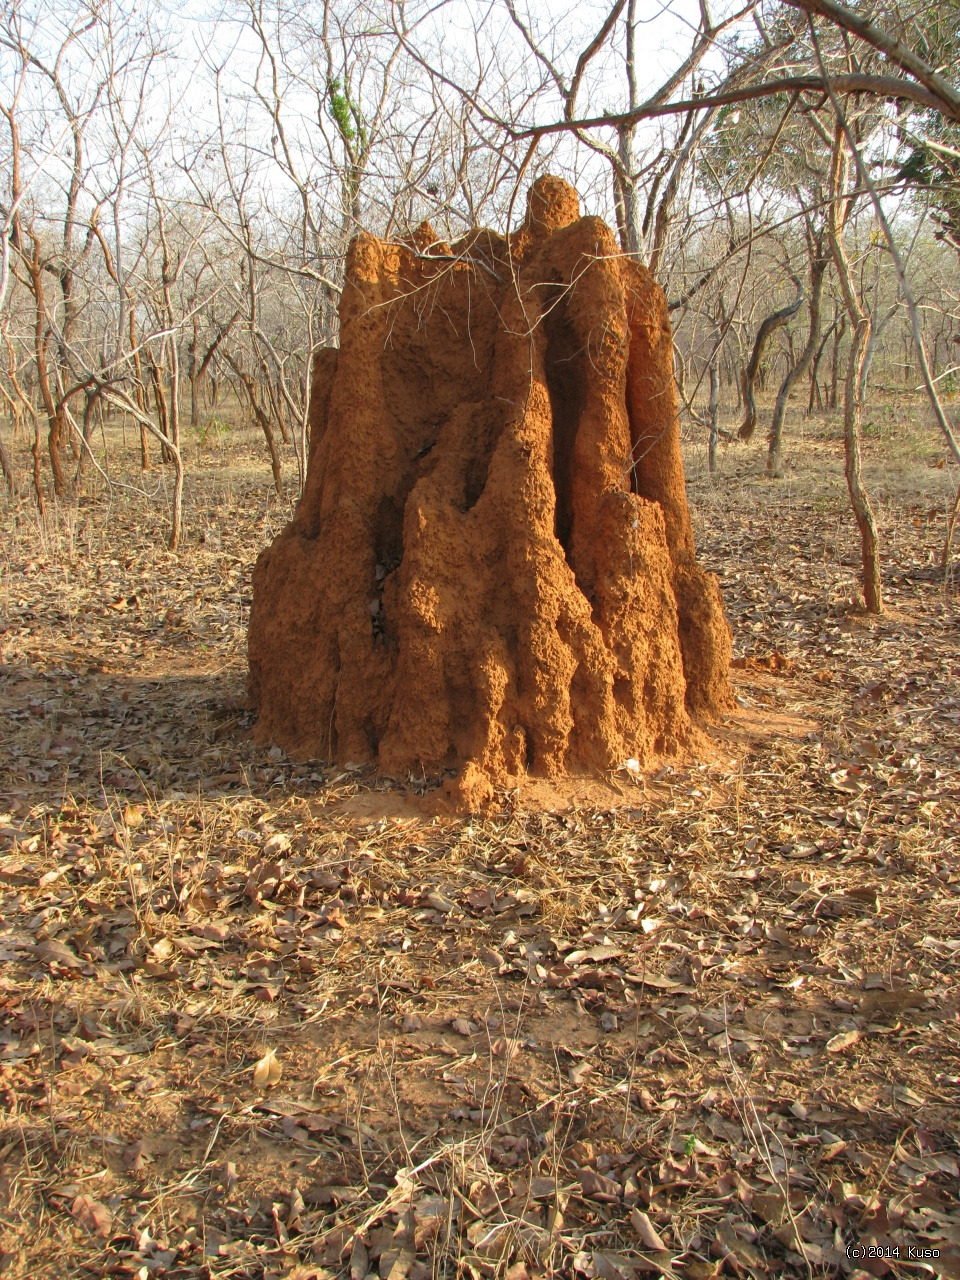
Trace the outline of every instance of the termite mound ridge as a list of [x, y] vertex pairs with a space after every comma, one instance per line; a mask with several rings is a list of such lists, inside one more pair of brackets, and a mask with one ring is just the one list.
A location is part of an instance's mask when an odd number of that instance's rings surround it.
[[673, 382], [671, 333], [663, 292], [642, 267], [620, 255], [610, 229], [597, 218], [580, 216], [577, 193], [559, 178], [543, 177], [531, 188], [525, 222], [508, 238], [480, 230], [451, 245], [441, 243], [426, 223], [408, 243], [390, 243], [360, 234], [350, 246], [340, 310], [340, 348], [321, 350], [315, 359], [307, 479], [294, 518], [256, 562], [249, 636], [250, 692], [258, 715], [255, 737], [297, 755], [375, 764], [393, 776], [457, 773], [444, 784], [456, 805], [477, 808], [511, 775], [585, 773], [678, 753], [691, 743], [694, 723], [729, 707], [730, 634], [715, 579], [698, 567], [686, 497]]

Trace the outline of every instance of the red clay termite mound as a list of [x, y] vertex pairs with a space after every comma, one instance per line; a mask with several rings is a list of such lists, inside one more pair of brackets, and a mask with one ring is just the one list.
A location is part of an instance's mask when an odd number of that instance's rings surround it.
[[690, 741], [693, 721], [729, 706], [730, 637], [715, 579], [697, 567], [680, 451], [668, 316], [662, 291], [643, 268], [622, 257], [606, 224], [581, 215], [575, 190], [557, 178], [543, 177], [531, 189], [525, 222], [508, 239], [480, 230], [449, 247], [426, 225], [406, 244], [360, 235], [350, 247], [340, 313], [340, 348], [319, 351], [315, 361], [307, 484], [292, 521], [256, 562], [249, 636], [250, 690], [258, 715], [256, 737], [299, 755], [376, 764], [389, 775], [457, 773], [446, 788], [465, 807], [482, 804], [508, 775], [585, 773], [676, 752]]

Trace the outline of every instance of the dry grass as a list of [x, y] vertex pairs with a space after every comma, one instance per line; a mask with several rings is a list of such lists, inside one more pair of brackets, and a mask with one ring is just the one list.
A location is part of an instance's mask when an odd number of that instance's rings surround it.
[[[882, 503], [890, 615], [870, 622], [855, 612], [855, 549], [834, 444], [810, 429], [790, 481], [763, 482], [760, 450], [729, 452], [718, 485], [690, 469], [702, 556], [721, 578], [736, 639], [740, 712], [717, 730], [702, 762], [616, 782], [624, 799], [536, 813], [512, 793], [485, 819], [427, 818], [399, 783], [254, 748], [242, 699], [248, 576], [255, 554], [286, 517], [239, 434], [195, 459], [184, 551], [166, 554], [157, 504], [120, 489], [39, 523], [26, 501], [4, 510], [0, 682], [5, 748], [0, 764], [0, 1103], [0, 1268], [5, 1276], [267, 1277], [630, 1276], [959, 1274], [960, 1232], [957, 1188], [960, 628], [936, 567], [951, 472], [898, 441]], [[870, 1243], [901, 1250], [899, 1262], [847, 1257]], [[879, 475], [887, 441], [869, 442]], [[909, 1261], [908, 1246], [940, 1254]]]

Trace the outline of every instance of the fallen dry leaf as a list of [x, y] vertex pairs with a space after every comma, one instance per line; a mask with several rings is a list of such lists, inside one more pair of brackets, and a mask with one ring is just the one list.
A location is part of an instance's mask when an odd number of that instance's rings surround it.
[[281, 1077], [282, 1072], [281, 1063], [277, 1060], [275, 1050], [269, 1048], [255, 1064], [252, 1070], [254, 1087], [261, 1091], [276, 1084]]
[[857, 1030], [849, 1030], [833, 1036], [827, 1041], [826, 1046], [827, 1052], [834, 1054], [842, 1053], [847, 1049], [858, 1043], [861, 1038], [861, 1033]]
[[89, 1232], [102, 1238], [107, 1238], [111, 1233], [114, 1218], [107, 1207], [85, 1194], [80, 1194], [72, 1201], [70, 1212], [79, 1225]]
[[657, 1252], [666, 1251], [666, 1246], [647, 1214], [634, 1206], [630, 1213], [630, 1221], [645, 1248]]
[[35, 954], [46, 963], [73, 970], [78, 970], [84, 968], [86, 962], [81, 959], [65, 944], [54, 939], [39, 942], [35, 949]]

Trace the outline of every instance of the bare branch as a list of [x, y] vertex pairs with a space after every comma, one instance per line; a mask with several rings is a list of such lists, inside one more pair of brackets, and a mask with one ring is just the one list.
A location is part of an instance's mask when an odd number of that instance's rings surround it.
[[822, 16], [834, 25], [854, 35], [885, 55], [920, 82], [938, 105], [934, 107], [955, 119], [960, 119], [960, 92], [914, 51], [893, 36], [838, 0], [786, 0], [786, 3], [811, 15]]

